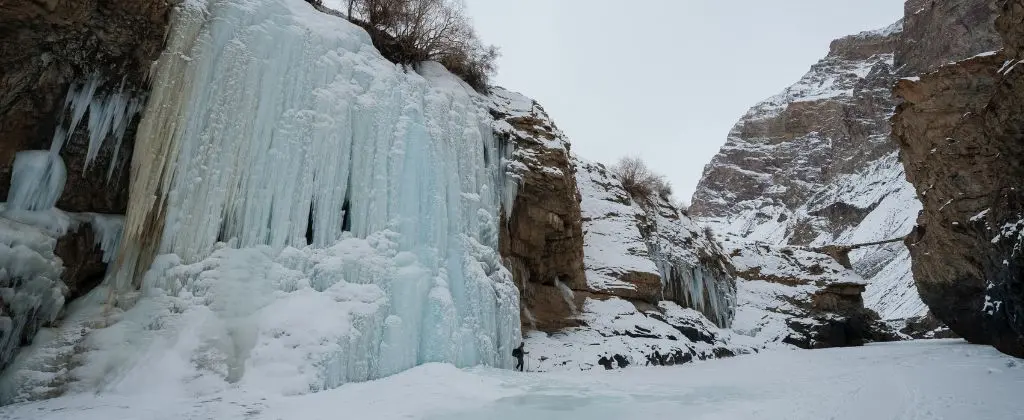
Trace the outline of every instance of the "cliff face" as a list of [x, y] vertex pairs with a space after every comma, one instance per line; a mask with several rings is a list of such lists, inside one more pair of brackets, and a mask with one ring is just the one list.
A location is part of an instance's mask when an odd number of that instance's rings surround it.
[[[576, 290], [586, 286], [583, 264], [583, 237], [578, 194], [567, 140], [539, 104], [519, 94], [495, 87], [490, 96], [492, 101], [490, 111], [495, 120], [494, 130], [508, 149], [501, 154], [507, 157], [506, 171], [516, 184], [507, 191], [504, 226], [501, 230], [501, 253], [519, 288], [524, 312], [532, 314], [536, 328], [552, 330], [577, 324], [561, 302], [561, 294], [556, 285], [563, 284]], [[523, 315], [524, 325], [529, 317]]]
[[[534, 370], [551, 370], [600, 368], [602, 357], [614, 368], [638, 364], [649, 365], [676, 364], [749, 352], [756, 347], [748, 337], [736, 335], [727, 330], [735, 316], [736, 282], [728, 270], [728, 261], [717, 242], [679, 210], [659, 198], [641, 204], [631, 197], [609, 169], [603, 165], [578, 159], [573, 160], [574, 185], [579, 189], [582, 222], [585, 283], [578, 285], [560, 282], [535, 291], [534, 304], [524, 307], [524, 329], [532, 331], [527, 334], [527, 347], [531, 349]], [[550, 317], [557, 314], [562, 321], [553, 325]]]
[[[911, 230], [920, 205], [900, 163], [898, 147], [890, 139], [889, 115], [895, 105], [890, 88], [899, 77], [996, 48], [996, 34], [991, 27], [993, 0], [935, 1], [908, 1], [904, 21], [883, 30], [867, 32], [833, 41], [829, 55], [814, 66], [797, 84], [751, 109], [733, 129], [721, 151], [707, 167], [693, 199], [692, 214], [723, 232], [774, 244], [808, 245], [855, 244], [901, 238]], [[927, 309], [914, 288], [908, 249], [898, 242], [862, 248], [850, 254], [854, 269], [867, 279], [866, 304], [887, 319], [900, 319], [924, 315]]]
[[1015, 0], [1006, 2], [996, 26], [1006, 47], [1002, 51], [983, 54], [914, 78], [899, 80], [894, 93], [903, 100], [892, 119], [894, 137], [902, 150], [908, 179], [913, 183], [924, 207], [913, 233], [905, 240], [912, 256], [915, 279], [922, 298], [936, 316], [958, 334], [973, 342], [991, 344], [1004, 352], [1024, 358], [1024, 219], [1024, 194], [1021, 189], [1024, 172], [1024, 57], [1020, 49], [1024, 35], [1024, 1]]
[[[894, 105], [888, 89], [897, 78], [893, 61], [903, 25], [897, 24], [883, 30], [867, 32], [833, 41], [829, 55], [814, 66], [797, 84], [751, 109], [730, 132], [725, 146], [706, 168], [694, 197], [691, 213], [721, 232], [772, 244], [808, 245], [857, 244], [903, 236], [911, 228], [917, 207], [911, 188], [903, 178], [896, 151], [889, 141], [886, 117]], [[923, 314], [923, 305], [913, 293], [907, 251], [898, 243], [865, 248], [851, 254], [854, 269], [869, 280], [868, 304], [887, 318], [901, 318]]]
[[606, 167], [571, 157], [569, 142], [539, 104], [519, 94], [494, 87], [490, 96], [494, 130], [504, 143], [505, 172], [515, 183], [506, 187], [506, 217], [501, 233], [501, 253], [512, 272], [521, 295], [521, 317], [535, 370], [582, 369], [601, 367], [602, 356], [612, 368], [636, 364], [674, 364], [750, 351], [740, 336], [734, 344], [730, 334], [719, 329], [731, 324], [735, 306], [735, 282], [723, 263], [724, 257], [715, 242], [678, 210], [661, 200], [644, 207], [634, 201]]
[[657, 196], [643, 203], [633, 199], [614, 175], [603, 165], [576, 159], [577, 181], [582, 197], [585, 265], [587, 270], [587, 288], [589, 292], [619, 297], [648, 304], [655, 304], [660, 301], [672, 301], [684, 307], [695, 309], [721, 328], [729, 328], [734, 315], [736, 287], [734, 278], [728, 273], [728, 261], [716, 240], [681, 211]]
[[898, 41], [895, 59], [895, 63], [901, 75], [910, 76], [929, 71], [943, 65], [966, 58], [982, 52], [996, 49], [1000, 44], [1000, 35], [995, 31], [994, 22], [999, 13], [999, 1], [985, 0], [960, 0], [952, 1], [908, 0], [905, 5], [904, 30]]

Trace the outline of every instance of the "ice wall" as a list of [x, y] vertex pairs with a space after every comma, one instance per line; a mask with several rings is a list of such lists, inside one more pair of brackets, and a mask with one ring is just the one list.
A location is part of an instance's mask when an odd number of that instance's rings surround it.
[[505, 180], [500, 153], [483, 98], [436, 64], [425, 64], [416, 72], [406, 71], [381, 58], [364, 31], [337, 17], [321, 14], [301, 0], [214, 0], [185, 3], [176, 9], [166, 50], [153, 71], [153, 88], [136, 136], [129, 205], [116, 273], [107, 283], [112, 288], [103, 322], [69, 323], [69, 329], [107, 325], [79, 339], [78, 367], [41, 382], [29, 373], [48, 363], [44, 351], [24, 357], [22, 382], [33, 386], [12, 393], [14, 400], [45, 394], [49, 382], [70, 390], [123, 392], [160, 387], [196, 394], [236, 383], [293, 395], [387, 375], [427, 362], [511, 367], [511, 350], [520, 340], [518, 293], [498, 254], [498, 219]]

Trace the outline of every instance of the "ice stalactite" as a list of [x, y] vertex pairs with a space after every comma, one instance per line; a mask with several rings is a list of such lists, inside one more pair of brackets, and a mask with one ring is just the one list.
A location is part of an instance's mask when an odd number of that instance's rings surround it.
[[[87, 170], [98, 155], [101, 148], [108, 138], [113, 140], [114, 154], [112, 162], [117, 161], [117, 154], [131, 119], [141, 111], [143, 101], [126, 91], [124, 79], [116, 90], [106, 93], [99, 91], [105, 80], [98, 74], [93, 74], [83, 82], [74, 84], [69, 88], [49, 150], [31, 150], [18, 152], [13, 166], [11, 187], [7, 198], [8, 208], [15, 210], [47, 210], [54, 207], [62, 194], [67, 176], [67, 170], [60, 154], [63, 147], [75, 132], [83, 120], [87, 120], [88, 146], [83, 170]], [[112, 177], [114, 168], [113, 162], [106, 172], [108, 180]]]
[[[83, 170], [88, 168], [98, 155], [101, 148], [109, 136], [113, 139], [114, 161], [131, 120], [142, 110], [142, 100], [124, 89], [127, 79], [123, 79], [116, 90], [106, 93], [101, 92], [100, 88], [105, 82], [103, 77], [97, 72], [84, 81], [71, 86], [65, 99], [64, 110], [61, 119], [67, 119], [69, 123], [59, 125], [54, 135], [50, 151], [57, 154], [75, 131], [87, 114], [88, 147]], [[108, 170], [108, 179], [112, 176], [113, 165]]]
[[48, 151], [37, 150], [21, 151], [16, 154], [11, 175], [11, 185], [7, 198], [8, 208], [17, 210], [34, 211], [47, 210], [54, 207], [62, 194], [66, 182], [67, 174], [64, 163], [60, 156]]
[[655, 254], [654, 260], [662, 276], [663, 295], [671, 297], [685, 307], [695, 309], [703, 314], [716, 325], [722, 328], [728, 328], [731, 324], [735, 309], [735, 290], [730, 290], [729, 286], [730, 282], [724, 270], [710, 270], [702, 265], [694, 265], [681, 261], [674, 261], [669, 257], [663, 255]]
[[302, 0], [215, 0], [184, 3], [175, 10], [166, 50], [154, 68], [148, 104], [138, 128], [133, 157], [129, 207], [114, 275], [107, 278], [115, 301], [136, 303], [110, 307], [116, 323], [89, 333], [90, 352], [78, 358], [84, 364], [67, 390], [132, 390], [159, 380], [199, 392], [231, 383], [257, 384], [286, 393], [302, 393], [385, 376], [428, 362], [511, 367], [511, 350], [520, 341], [518, 292], [498, 253], [499, 219], [507, 181], [502, 162], [506, 151], [492, 134], [486, 100], [440, 66], [424, 62], [414, 74], [388, 62], [373, 48], [367, 33], [343, 20], [317, 12]]

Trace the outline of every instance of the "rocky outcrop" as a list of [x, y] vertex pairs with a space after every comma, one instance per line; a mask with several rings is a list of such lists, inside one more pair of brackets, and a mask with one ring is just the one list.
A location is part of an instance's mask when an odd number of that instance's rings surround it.
[[728, 272], [726, 258], [717, 241], [682, 212], [660, 197], [638, 200], [631, 197], [618, 179], [603, 165], [576, 159], [577, 182], [582, 198], [581, 204], [583, 219], [585, 264], [587, 272], [587, 291], [653, 304], [662, 301], [672, 301], [684, 307], [696, 309], [721, 328], [729, 328], [734, 313], [736, 288], [734, 279]]
[[[735, 306], [735, 282], [725, 266], [726, 258], [715, 241], [679, 210], [660, 199], [640, 203], [632, 198], [609, 170], [602, 165], [573, 158], [569, 167], [553, 166], [548, 155], [568, 149], [549, 141], [542, 150], [518, 148], [511, 155], [510, 168], [516, 176], [528, 182], [555, 182], [554, 186], [541, 184], [532, 188], [546, 194], [566, 188], [561, 174], [571, 174], [567, 186], [580, 198], [572, 206], [580, 212], [581, 237], [568, 243], [582, 251], [582, 282], [560, 271], [576, 254], [563, 254], [561, 265], [548, 265], [546, 274], [541, 266], [530, 266], [523, 253], [506, 255], [514, 271], [530, 273], [517, 278], [523, 298], [523, 319], [531, 370], [614, 368], [638, 365], [677, 364], [751, 351], [745, 337], [735, 336], [723, 329], [731, 324]], [[529, 237], [516, 229], [527, 229], [528, 234], [544, 233], [562, 235], [569, 232], [553, 220], [564, 220], [539, 212], [529, 218], [509, 219], [507, 237], [523, 242]], [[536, 209], [538, 205], [516, 199], [513, 214]], [[567, 205], [562, 198], [546, 205]], [[505, 242], [502, 249], [516, 251]], [[520, 127], [518, 136], [523, 136], [527, 129]], [[521, 197], [525, 183], [518, 189]]]
[[584, 289], [586, 284], [583, 265], [583, 240], [578, 193], [570, 160], [570, 146], [564, 135], [536, 102], [519, 94], [495, 87], [490, 95], [495, 134], [503, 138], [502, 142], [508, 149], [503, 154], [507, 162], [506, 171], [516, 184], [506, 186], [505, 223], [501, 231], [500, 248], [520, 290], [524, 326], [530, 325], [543, 330], [554, 330], [578, 324], [564, 303], [558, 284], [575, 289]]
[[877, 313], [865, 307], [862, 295], [867, 284], [859, 275], [837, 263], [831, 256], [794, 247], [753, 243], [726, 236], [722, 242], [730, 257], [730, 267], [737, 277], [738, 301], [736, 320], [733, 327], [736, 332], [752, 337], [763, 346], [786, 344], [807, 349], [855, 346], [874, 341], [888, 341], [898, 339], [897, 334], [881, 321]]
[[536, 331], [526, 333], [527, 369], [533, 371], [615, 369], [633, 366], [653, 366], [676, 365], [714, 358], [720, 358], [756, 352], [756, 346], [750, 345], [750, 339], [718, 328], [700, 313], [692, 309], [683, 308], [673, 302], [663, 301], [656, 305], [639, 304], [612, 296], [588, 297], [580, 296], [577, 301], [579, 305], [581, 326], [567, 328], [553, 334]]
[[957, 0], [953, 1], [909, 0], [905, 4], [903, 35], [899, 37], [895, 59], [895, 63], [901, 75], [909, 76], [923, 73], [943, 65], [969, 57], [981, 52], [997, 49], [1000, 44], [999, 34], [994, 30], [994, 21], [998, 15], [998, 0]]
[[[890, 88], [898, 78], [997, 48], [997, 36], [992, 28], [994, 0], [960, 0], [948, 1], [912, 0], [906, 3], [906, 15], [902, 22], [882, 30], [862, 33], [833, 41], [829, 53], [794, 86], [752, 108], [732, 130], [724, 147], [707, 167], [693, 199], [691, 211], [699, 220], [709, 222], [719, 231], [774, 244], [805, 245], [851, 245], [903, 238], [911, 229], [921, 206], [905, 177], [897, 146], [890, 139], [889, 115], [895, 104]], [[923, 316], [927, 310], [915, 291], [908, 249], [899, 241], [862, 248], [849, 254], [851, 266], [868, 281], [866, 304], [890, 320]]]
[[894, 137], [900, 146], [908, 180], [913, 184], [924, 207], [913, 233], [905, 240], [912, 256], [915, 279], [922, 298], [937, 318], [946, 323], [954, 332], [972, 342], [991, 344], [1004, 352], [1024, 358], [1024, 191], [1020, 188], [1024, 180], [1024, 57], [1020, 48], [1024, 30], [1024, 1], [1012, 0], [1006, 2], [996, 26], [1008, 48], [1002, 51], [983, 54], [914, 78], [899, 80], [894, 93], [903, 100], [892, 119]]
[[[95, 77], [101, 81], [97, 95], [122, 90], [138, 100], [151, 64], [162, 50], [170, 5], [168, 1], [113, 0], [103, 1], [27, 0], [6, 4], [0, 14], [0, 68], [4, 69], [0, 79], [0, 138], [5, 139], [0, 146], [0, 197], [6, 197], [10, 180], [11, 166], [18, 150], [49, 149], [56, 130], [72, 118], [64, 112], [66, 93], [73, 84], [85, 82]], [[124, 213], [127, 200], [127, 163], [131, 156], [133, 127], [129, 127], [125, 142], [119, 145], [110, 142], [90, 165], [85, 165], [89, 131], [87, 123], [82, 123], [61, 152], [68, 169], [68, 182], [58, 207], [76, 212]], [[114, 176], [107, 176], [112, 165], [115, 169]]]
[[[690, 207], [691, 214], [720, 232], [769, 243], [820, 247], [837, 244], [858, 244], [902, 237], [910, 230], [917, 207], [911, 187], [904, 179], [896, 151], [889, 141], [886, 119], [894, 105], [889, 92], [897, 71], [893, 62], [903, 26], [899, 23], [888, 28], [846, 37], [833, 42], [828, 56], [818, 63], [794, 86], [752, 108], [730, 132], [725, 146], [706, 168]], [[866, 248], [850, 254], [850, 266], [868, 280], [868, 304], [888, 318], [902, 318], [923, 313], [924, 306], [914, 293], [907, 252], [900, 242]]]

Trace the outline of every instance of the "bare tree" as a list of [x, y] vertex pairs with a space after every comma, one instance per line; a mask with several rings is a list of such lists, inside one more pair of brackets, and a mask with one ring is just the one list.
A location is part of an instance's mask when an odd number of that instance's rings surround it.
[[657, 196], [667, 201], [671, 201], [672, 191], [671, 184], [661, 175], [652, 172], [640, 157], [623, 157], [612, 169], [624, 188], [635, 200], [648, 203]]
[[478, 90], [486, 88], [487, 78], [496, 71], [496, 60], [499, 55], [497, 47], [484, 45], [476, 34], [460, 0], [348, 0], [350, 20], [361, 23], [385, 34], [393, 41], [399, 51], [391, 51], [391, 59], [401, 64], [416, 64], [423, 61], [437, 61], [444, 65], [452, 72], [461, 77]]

